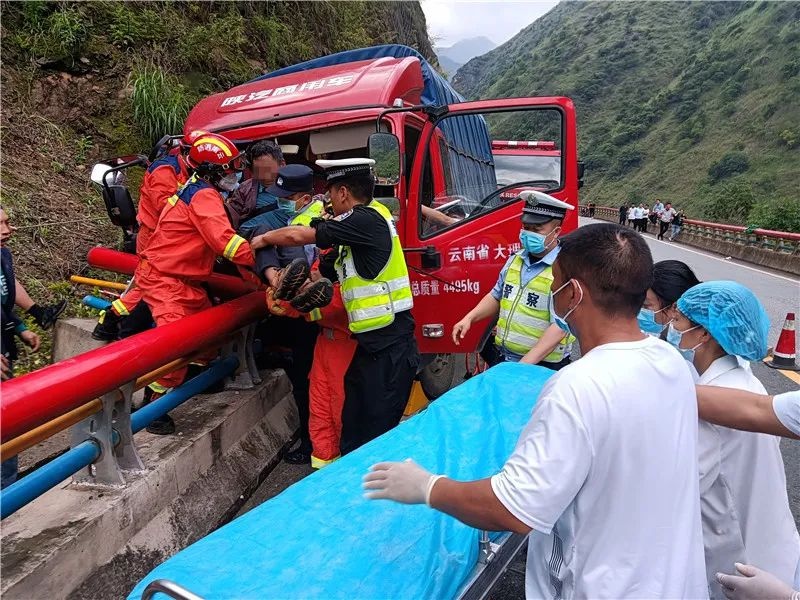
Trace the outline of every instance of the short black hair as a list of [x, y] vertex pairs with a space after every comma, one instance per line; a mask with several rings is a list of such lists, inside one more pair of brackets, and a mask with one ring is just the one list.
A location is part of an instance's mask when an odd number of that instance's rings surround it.
[[247, 157], [250, 164], [256, 159], [265, 156], [269, 156], [279, 163], [284, 162], [284, 157], [280, 146], [271, 140], [264, 140], [253, 143], [247, 150]]
[[665, 260], [655, 263], [653, 271], [654, 279], [651, 289], [658, 298], [662, 308], [672, 305], [689, 289], [700, 283], [692, 269], [686, 263], [676, 260]]
[[559, 239], [561, 248], [557, 260], [565, 279], [578, 278], [589, 290], [596, 305], [610, 316], [635, 316], [643, 305], [647, 290], [653, 285], [653, 263], [650, 249], [642, 236], [626, 227], [608, 223], [585, 225]]
[[366, 175], [364, 176], [353, 176], [337, 180], [330, 186], [342, 186], [346, 187], [354, 198], [363, 204], [367, 204], [372, 200], [375, 186], [375, 181], [373, 175]]

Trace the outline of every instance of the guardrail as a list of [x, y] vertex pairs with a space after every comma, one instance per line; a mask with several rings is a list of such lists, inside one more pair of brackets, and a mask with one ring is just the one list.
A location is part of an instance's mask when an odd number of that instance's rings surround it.
[[[0, 499], [3, 519], [72, 474], [73, 481], [119, 485], [125, 483], [124, 471], [144, 468], [133, 442], [133, 434], [218, 380], [233, 375], [228, 389], [248, 389], [260, 381], [252, 350], [255, 322], [267, 314], [263, 292], [251, 292], [241, 297], [164, 326], [156, 328], [79, 355], [3, 383], [0, 404], [2, 459], [6, 460], [59, 431], [71, 428], [71, 450], [3, 490]], [[201, 350], [222, 346], [222, 357], [205, 372], [135, 412], [130, 411], [133, 391], [188, 363]], [[229, 294], [249, 289], [249, 285], [232, 277], [217, 276], [217, 288]], [[115, 258], [116, 253], [100, 255]]]
[[[778, 231], [717, 223], [691, 219], [684, 219], [682, 229], [676, 241], [747, 261], [800, 275], [800, 233]], [[596, 218], [613, 222], [619, 222], [619, 208], [596, 206], [594, 216]], [[580, 205], [581, 216], [589, 216], [589, 210], [587, 205]]]

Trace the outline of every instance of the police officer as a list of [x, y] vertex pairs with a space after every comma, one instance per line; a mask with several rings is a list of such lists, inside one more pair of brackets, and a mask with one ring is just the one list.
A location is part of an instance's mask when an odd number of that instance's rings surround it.
[[485, 348], [484, 357], [490, 365], [508, 361], [536, 364], [557, 370], [568, 364], [573, 337], [565, 333], [553, 320], [550, 289], [553, 278], [551, 267], [559, 252], [558, 237], [566, 211], [574, 208], [570, 205], [539, 191], [527, 190], [519, 194], [525, 202], [522, 215], [522, 229], [520, 233], [521, 250], [510, 257], [502, 270], [495, 286], [453, 329], [453, 339], [457, 346], [475, 322], [489, 318], [499, 318], [493, 347]]
[[359, 344], [345, 376], [345, 400], [342, 417], [341, 453], [346, 454], [397, 425], [403, 413], [419, 363], [419, 355], [414, 335], [415, 324], [410, 312], [413, 305], [412, 294], [403, 252], [390, 212], [372, 198], [375, 183], [372, 171], [373, 159], [318, 160], [316, 164], [324, 169], [334, 215], [333, 220], [313, 219], [308, 227], [294, 226], [273, 231], [252, 239], [255, 248], [270, 245], [299, 245], [313, 243], [323, 249], [338, 247], [338, 256], [335, 261], [335, 273], [339, 281], [350, 330]]

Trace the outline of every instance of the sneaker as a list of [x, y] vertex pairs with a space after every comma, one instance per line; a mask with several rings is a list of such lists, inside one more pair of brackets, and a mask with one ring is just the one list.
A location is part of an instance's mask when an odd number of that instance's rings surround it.
[[67, 300], [63, 300], [56, 304], [42, 307], [34, 306], [29, 312], [33, 316], [35, 321], [42, 329], [46, 330], [52, 327], [58, 318], [65, 309], [67, 305]]
[[332, 282], [326, 278], [322, 278], [300, 290], [297, 294], [290, 302], [291, 306], [302, 313], [307, 313], [316, 308], [320, 308], [328, 305], [331, 301], [333, 297], [334, 289]]
[[288, 299], [294, 296], [294, 295], [308, 278], [310, 273], [310, 268], [305, 258], [297, 258], [282, 269], [277, 286], [274, 293], [274, 298], [278, 300]]
[[114, 341], [118, 339], [119, 333], [119, 325], [122, 318], [115, 314], [109, 309], [101, 312], [98, 322], [91, 335], [93, 339], [101, 341]]

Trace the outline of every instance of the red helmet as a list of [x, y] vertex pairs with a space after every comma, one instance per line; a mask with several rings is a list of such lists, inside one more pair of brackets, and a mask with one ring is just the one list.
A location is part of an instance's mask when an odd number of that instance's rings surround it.
[[186, 134], [180, 139], [179, 143], [181, 148], [184, 152], [188, 152], [195, 141], [201, 137], [209, 135], [209, 132], [202, 130], [194, 130]]
[[197, 171], [200, 176], [209, 175], [223, 175], [244, 170], [244, 155], [236, 148], [235, 144], [222, 135], [203, 132], [193, 140], [187, 159], [188, 164]]

